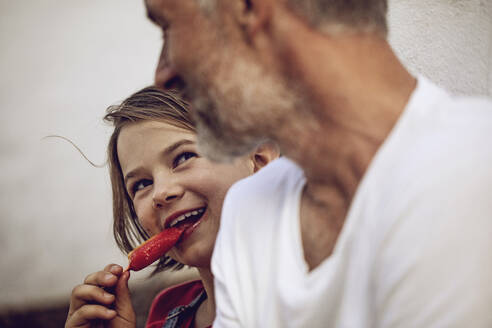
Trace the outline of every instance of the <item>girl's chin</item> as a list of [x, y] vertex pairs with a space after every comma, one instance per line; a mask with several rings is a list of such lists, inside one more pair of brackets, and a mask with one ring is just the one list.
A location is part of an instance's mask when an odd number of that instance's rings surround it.
[[193, 267], [205, 267], [209, 268], [211, 259], [211, 252], [204, 254], [202, 249], [200, 253], [195, 253], [191, 250], [187, 250], [186, 252], [174, 252], [172, 258], [181, 263], [188, 266]]

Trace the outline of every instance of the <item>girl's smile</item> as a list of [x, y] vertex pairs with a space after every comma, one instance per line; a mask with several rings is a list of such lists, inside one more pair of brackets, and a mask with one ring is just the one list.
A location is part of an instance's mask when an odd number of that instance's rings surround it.
[[192, 233], [196, 231], [201, 223], [206, 220], [207, 212], [203, 212], [200, 218], [197, 220], [189, 227], [184, 231], [180, 240], [176, 245], [175, 247], [179, 248], [183, 246], [180, 245], [184, 245], [185, 248], [186, 246], [187, 239], [191, 237]]
[[189, 238], [191, 234], [195, 231], [202, 221], [206, 219], [207, 212], [206, 211], [207, 207], [203, 207], [193, 210], [185, 211], [181, 211], [182, 214], [178, 213], [173, 214], [166, 219], [165, 228], [176, 227], [185, 224], [190, 226], [185, 229], [182, 235], [175, 247], [179, 247], [180, 244]]
[[171, 215], [165, 219], [165, 228], [173, 227], [178, 225], [183, 222], [188, 221], [198, 221], [206, 210], [206, 207], [201, 207], [195, 209], [187, 210], [178, 212]]

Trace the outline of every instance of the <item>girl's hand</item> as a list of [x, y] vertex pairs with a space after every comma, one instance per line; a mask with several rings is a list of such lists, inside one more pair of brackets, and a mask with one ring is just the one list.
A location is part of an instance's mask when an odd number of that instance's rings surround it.
[[96, 272], [89, 275], [85, 278], [84, 283], [75, 287], [72, 292], [70, 302], [70, 306], [65, 328], [87, 328], [91, 327], [126, 328], [136, 328], [136, 316], [131, 302], [130, 293], [128, 287], [128, 282], [130, 275], [128, 271], [123, 273], [123, 268], [115, 264], [110, 264], [101, 271]]

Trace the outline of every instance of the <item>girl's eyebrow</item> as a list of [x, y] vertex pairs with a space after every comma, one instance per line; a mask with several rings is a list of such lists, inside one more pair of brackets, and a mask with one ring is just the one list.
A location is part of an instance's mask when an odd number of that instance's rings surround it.
[[[163, 150], [162, 154], [165, 156], [172, 152], [178, 148], [184, 145], [190, 144], [194, 144], [195, 142], [191, 140], [187, 139], [181, 139], [170, 145]], [[127, 173], [124, 177], [124, 182], [126, 186], [128, 180], [136, 175], [137, 171], [141, 168], [136, 168]]]
[[181, 139], [167, 147], [163, 150], [163, 154], [167, 155], [183, 145], [190, 144], [194, 144], [194, 141], [187, 139]]

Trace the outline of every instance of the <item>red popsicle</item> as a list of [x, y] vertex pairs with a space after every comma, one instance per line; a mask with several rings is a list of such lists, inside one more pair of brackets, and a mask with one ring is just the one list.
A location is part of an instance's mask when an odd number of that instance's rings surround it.
[[128, 254], [129, 264], [125, 271], [129, 270], [138, 271], [150, 265], [168, 252], [179, 240], [182, 234], [191, 224], [183, 224], [179, 226], [165, 229], [156, 235], [146, 241], [133, 250]]

